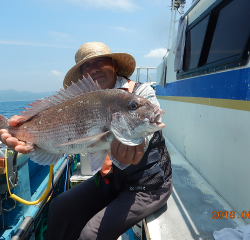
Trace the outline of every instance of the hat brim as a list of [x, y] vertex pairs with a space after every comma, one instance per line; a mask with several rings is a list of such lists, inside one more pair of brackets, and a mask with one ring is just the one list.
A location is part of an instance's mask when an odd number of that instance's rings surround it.
[[64, 89], [67, 86], [71, 85], [72, 82], [76, 82], [79, 80], [77, 79], [82, 79], [82, 75], [80, 70], [80, 66], [84, 63], [91, 59], [101, 57], [110, 57], [116, 61], [118, 65], [119, 69], [117, 73], [118, 76], [122, 76], [128, 78], [132, 75], [135, 69], [136, 63], [134, 58], [130, 54], [124, 53], [118, 53], [102, 54], [98, 53], [98, 54], [91, 55], [91, 56], [80, 61], [68, 71], [64, 79], [63, 83]]

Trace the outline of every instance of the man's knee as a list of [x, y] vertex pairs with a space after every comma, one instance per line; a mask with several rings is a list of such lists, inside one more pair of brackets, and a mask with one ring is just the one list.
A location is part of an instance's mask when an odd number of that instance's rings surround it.
[[50, 214], [53, 214], [51, 215], [58, 217], [56, 218], [60, 218], [68, 214], [65, 212], [67, 211], [67, 207], [64, 206], [66, 205], [61, 202], [63, 202], [61, 198], [58, 196], [56, 197], [51, 201], [49, 209]]
[[89, 224], [85, 224], [87, 225], [82, 229], [79, 239], [80, 240], [91, 240], [96, 239], [97, 233], [95, 229], [90, 227]]

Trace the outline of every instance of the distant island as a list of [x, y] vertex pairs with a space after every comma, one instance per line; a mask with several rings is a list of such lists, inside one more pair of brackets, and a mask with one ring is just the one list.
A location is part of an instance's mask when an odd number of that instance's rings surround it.
[[15, 90], [11, 89], [9, 90], [0, 90], [0, 101], [28, 101], [32, 100], [41, 99], [47, 96], [51, 96], [51, 93], [54, 94], [55, 94], [54, 92], [49, 92], [35, 93], [27, 91], [23, 91], [19, 92]]
[[[0, 101], [33, 101], [39, 99], [41, 99], [47, 96], [48, 97], [52, 95], [50, 94], [56, 94], [56, 92], [49, 92], [35, 93], [27, 91], [21, 91], [21, 92], [11, 89], [9, 90], [0, 90]], [[147, 80], [147, 75], [146, 75], [142, 73], [140, 75], [140, 81], [142, 82], [146, 82]], [[151, 81], [152, 80], [153, 82], [155, 78], [156, 80], [156, 73], [151, 73], [148, 75], [152, 77]], [[136, 73], [135, 73], [129, 78], [132, 80], [136, 81]]]

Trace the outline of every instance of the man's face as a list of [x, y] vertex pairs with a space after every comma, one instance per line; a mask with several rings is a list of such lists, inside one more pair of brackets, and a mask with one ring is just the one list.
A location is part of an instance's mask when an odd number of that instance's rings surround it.
[[108, 88], [110, 89], [114, 87], [116, 82], [117, 77], [116, 73], [118, 70], [118, 66], [115, 61], [108, 57], [100, 57], [98, 58], [90, 59], [90, 60], [81, 65], [81, 74], [85, 76], [84, 77], [88, 78], [88, 73], [92, 78], [95, 81], [97, 81], [102, 89], [106, 89]]

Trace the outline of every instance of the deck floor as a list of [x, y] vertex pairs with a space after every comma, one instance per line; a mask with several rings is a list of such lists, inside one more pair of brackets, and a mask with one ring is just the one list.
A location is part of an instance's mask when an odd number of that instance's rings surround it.
[[[148, 217], [146, 220], [150, 235], [151, 240], [177, 240], [181, 239], [186, 240], [202, 239], [207, 240], [213, 240], [213, 231], [218, 231], [224, 228], [234, 228], [239, 225], [247, 225], [247, 223], [240, 218], [242, 217], [235, 214], [235, 219], [229, 219], [230, 211], [235, 211], [195, 169], [191, 165], [167, 138], [166, 143], [171, 156], [173, 172], [173, 182], [174, 186], [173, 191], [167, 203], [164, 207]], [[225, 216], [221, 219], [213, 219], [214, 211], [222, 211], [224, 214], [227, 210], [229, 213], [227, 219]]]

